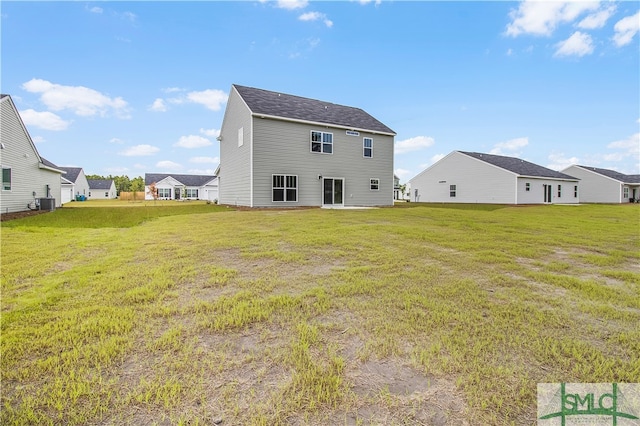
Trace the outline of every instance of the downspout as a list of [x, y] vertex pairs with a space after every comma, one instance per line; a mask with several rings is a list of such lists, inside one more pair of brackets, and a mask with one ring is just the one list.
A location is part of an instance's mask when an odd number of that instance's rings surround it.
[[254, 117], [250, 115], [250, 129], [251, 135], [249, 143], [250, 145], [249, 149], [250, 151], [249, 155], [250, 169], [249, 173], [250, 177], [250, 201], [249, 206], [254, 208], [254, 185], [253, 170], [254, 166], [253, 161], [253, 150], [254, 128]]

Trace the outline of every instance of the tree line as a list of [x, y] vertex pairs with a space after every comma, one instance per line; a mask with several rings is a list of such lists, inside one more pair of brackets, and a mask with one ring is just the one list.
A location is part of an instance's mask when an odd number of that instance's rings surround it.
[[114, 182], [118, 196], [122, 192], [143, 192], [145, 189], [144, 179], [141, 176], [130, 179], [127, 175], [117, 176], [108, 175], [108, 176], [95, 175], [86, 175], [86, 178], [90, 180], [94, 180], [100, 179], [105, 180], [114, 180]]

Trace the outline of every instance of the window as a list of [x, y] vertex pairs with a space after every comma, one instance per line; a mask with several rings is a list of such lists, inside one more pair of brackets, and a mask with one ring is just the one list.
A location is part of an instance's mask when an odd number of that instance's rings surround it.
[[272, 175], [272, 202], [297, 202], [297, 175]]
[[158, 194], [158, 198], [170, 198], [171, 196], [171, 189], [169, 188], [158, 188], [157, 190]]
[[244, 146], [243, 145], [243, 127], [242, 127], [238, 129], [238, 147]]
[[450, 185], [450, 197], [456, 197], [456, 185]]
[[629, 188], [627, 187], [623, 187], [623, 198], [629, 198]]
[[365, 157], [372, 158], [373, 156], [373, 139], [371, 138], [364, 138], [363, 141], [363, 156]]
[[11, 190], [11, 168], [7, 168], [3, 167], [2, 170], [2, 189], [5, 190]]
[[370, 181], [370, 190], [379, 190], [379, 179], [377, 178], [371, 178]]
[[109, 191], [105, 192], [105, 196], [104, 194], [105, 198], [109, 198], [109, 192], [107, 192]]
[[333, 134], [324, 132], [312, 131], [311, 134], [311, 151], [314, 152], [331, 154], [333, 145]]
[[578, 185], [574, 186], [574, 198], [577, 198], [578, 196], [578, 186], [576, 186]]
[[530, 191], [530, 183], [525, 183], [525, 189], [527, 192]]
[[562, 186], [560, 185], [558, 185], [557, 190], [558, 191], [557, 194], [558, 198], [561, 198], [561, 190]]
[[186, 198], [198, 198], [198, 189], [194, 188], [187, 188], [186, 191]]

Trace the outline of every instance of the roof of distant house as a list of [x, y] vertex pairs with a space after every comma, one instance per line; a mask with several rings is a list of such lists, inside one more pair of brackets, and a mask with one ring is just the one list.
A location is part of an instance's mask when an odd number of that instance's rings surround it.
[[58, 167], [62, 170], [66, 171], [66, 178], [71, 181], [74, 182], [76, 181], [79, 175], [82, 170], [82, 168], [72, 167]]
[[602, 175], [621, 182], [626, 183], [640, 183], [640, 175], [628, 175], [612, 170], [593, 167], [580, 165], [576, 165], [576, 166]]
[[182, 184], [186, 186], [196, 187], [200, 187], [215, 179], [217, 177], [213, 175], [200, 175], [180, 174], [158, 173], [145, 173], [145, 185], [149, 185], [153, 183], [157, 183], [168, 177], [170, 177], [176, 180]]
[[88, 179], [89, 188], [95, 190], [107, 190], [111, 189], [111, 184], [112, 186], [113, 180], [111, 179]]
[[579, 179], [572, 176], [556, 171], [547, 168], [521, 159], [520, 158], [473, 152], [458, 151], [458, 152], [483, 161], [493, 165], [512, 172], [518, 175], [523, 176], [572, 180], [578, 181]]
[[348, 129], [369, 131], [395, 135], [394, 131], [363, 110], [358, 108], [340, 105], [329, 102], [239, 85], [232, 85], [238, 92], [253, 114], [286, 119], [294, 121], [301, 121], [334, 125]]

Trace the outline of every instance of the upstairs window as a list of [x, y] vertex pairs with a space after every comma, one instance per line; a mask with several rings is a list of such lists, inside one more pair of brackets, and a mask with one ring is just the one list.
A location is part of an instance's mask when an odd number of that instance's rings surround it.
[[5, 190], [11, 190], [11, 168], [7, 168], [3, 167], [2, 170], [2, 189]]
[[379, 190], [379, 179], [377, 178], [371, 178], [370, 181], [370, 190]]
[[372, 158], [373, 156], [373, 139], [371, 138], [363, 138], [363, 156], [368, 158]]
[[297, 175], [272, 175], [272, 202], [297, 202]]
[[457, 190], [456, 185], [450, 185], [450, 197], [456, 197], [456, 192]]
[[333, 150], [333, 134], [324, 132], [312, 131], [311, 134], [311, 151], [317, 153], [332, 154]]
[[525, 183], [525, 191], [528, 191], [526, 192], [530, 191], [530, 183]]

